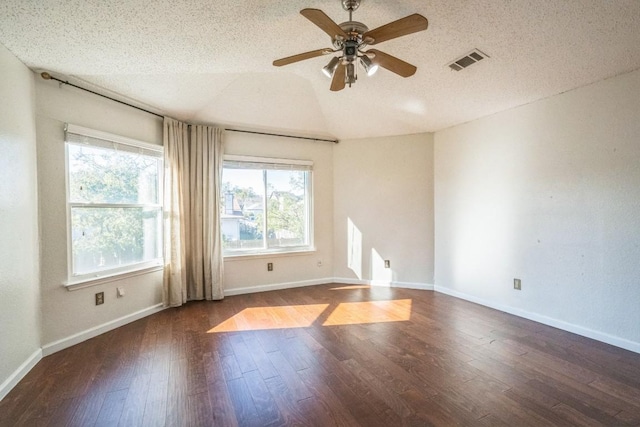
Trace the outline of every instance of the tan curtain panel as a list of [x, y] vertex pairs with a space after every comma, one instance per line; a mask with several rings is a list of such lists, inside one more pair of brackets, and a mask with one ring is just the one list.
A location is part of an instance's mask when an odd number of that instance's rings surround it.
[[165, 177], [164, 201], [165, 211], [165, 262], [163, 298], [165, 306], [178, 306], [190, 300], [215, 300], [223, 298], [223, 269], [221, 235], [219, 216], [220, 185], [223, 162], [223, 130], [215, 127], [190, 125], [172, 119], [164, 118]]

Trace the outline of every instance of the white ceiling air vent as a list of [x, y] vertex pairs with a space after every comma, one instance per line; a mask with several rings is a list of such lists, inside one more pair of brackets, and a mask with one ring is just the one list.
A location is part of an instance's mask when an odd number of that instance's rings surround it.
[[448, 65], [452, 70], [459, 71], [486, 58], [490, 57], [477, 49], [475, 49], [467, 54], [455, 60]]

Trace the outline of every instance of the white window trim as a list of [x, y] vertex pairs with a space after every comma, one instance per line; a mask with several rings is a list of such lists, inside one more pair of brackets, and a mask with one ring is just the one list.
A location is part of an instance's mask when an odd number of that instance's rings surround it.
[[288, 257], [295, 256], [303, 256], [312, 254], [318, 251], [315, 247], [311, 248], [304, 247], [304, 249], [292, 250], [284, 252], [280, 251], [265, 252], [253, 253], [247, 253], [228, 255], [224, 256], [224, 260], [225, 262], [229, 261], [230, 262], [251, 259], [278, 258]]
[[236, 162], [255, 163], [301, 166], [300, 170], [309, 171], [309, 182], [306, 188], [308, 195], [307, 199], [308, 203], [307, 225], [308, 233], [308, 244], [304, 245], [285, 247], [267, 248], [225, 251], [223, 249], [223, 258], [230, 261], [251, 258], [257, 258], [303, 254], [308, 254], [316, 251], [314, 237], [314, 190], [313, 167], [313, 161], [307, 160], [263, 157], [225, 154], [223, 160]]
[[[73, 258], [71, 213], [72, 207], [85, 207], [89, 204], [70, 202], [69, 163], [68, 146], [66, 133], [70, 133], [100, 139], [106, 141], [152, 151], [160, 154], [159, 158], [163, 158], [164, 147], [154, 144], [76, 125], [66, 123], [64, 127], [65, 135], [65, 170], [67, 241], [67, 279], [63, 284], [69, 291], [101, 284], [156, 271], [162, 269], [164, 262], [162, 257], [149, 261], [129, 264], [90, 273], [73, 275]], [[158, 207], [162, 209], [163, 203], [163, 168], [160, 168], [158, 180], [160, 187], [158, 204], [104, 204], [98, 203], [90, 205], [97, 207], [116, 207], [120, 208], [133, 207]]]
[[[150, 143], [114, 134], [67, 123], [64, 128], [65, 132], [94, 138], [126, 145], [138, 148], [141, 148], [160, 153], [163, 153], [163, 146]], [[66, 141], [66, 134], [65, 136], [65, 143]]]
[[159, 262], [152, 262], [133, 264], [131, 266], [136, 265], [135, 269], [124, 270], [120, 272], [115, 272], [111, 269], [109, 274], [100, 275], [96, 273], [94, 277], [63, 283], [67, 290], [71, 291], [124, 279], [163, 270], [164, 267], [162, 262], [158, 261]]
[[235, 155], [224, 155], [224, 161], [234, 161], [250, 163], [280, 164], [285, 165], [297, 165], [311, 167], [313, 166], [313, 162], [309, 160], [289, 159], [278, 158], [260, 157], [253, 156]]

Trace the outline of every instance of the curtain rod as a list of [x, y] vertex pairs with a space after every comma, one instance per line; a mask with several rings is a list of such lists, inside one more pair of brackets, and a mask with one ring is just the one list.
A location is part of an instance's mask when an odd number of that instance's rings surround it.
[[226, 128], [225, 130], [227, 131], [252, 134], [272, 136], [291, 138], [315, 141], [328, 142], [339, 143], [339, 140], [335, 139], [327, 139], [321, 138], [305, 137], [292, 135], [280, 134], [264, 132], [253, 131], [234, 129]]
[[62, 80], [50, 75], [48, 72], [42, 72], [41, 77], [46, 80], [54, 80], [59, 82], [76, 88], [93, 94], [116, 102], [156, 116], [164, 119], [164, 116], [148, 110], [142, 108], [119, 100], [97, 92], [91, 90], [71, 83], [67, 81]]
[[[91, 90], [57, 78], [46, 72], [42, 72], [41, 77], [46, 80], [54, 80], [59, 82], [93, 94], [130, 107], [164, 119], [164, 116], [137, 106], [125, 102]], [[307, 140], [329, 142], [338, 143], [338, 139], [329, 139], [305, 137], [290, 135], [279, 134], [235, 129], [224, 129], [228, 131], [246, 133], [262, 135], [283, 137]]]

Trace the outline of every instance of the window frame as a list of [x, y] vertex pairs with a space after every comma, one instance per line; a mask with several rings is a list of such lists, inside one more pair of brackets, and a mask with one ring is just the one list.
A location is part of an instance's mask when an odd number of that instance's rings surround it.
[[[164, 262], [163, 236], [164, 218], [163, 208], [164, 158], [164, 147], [162, 146], [72, 124], [66, 123], [64, 128], [65, 158], [65, 194], [67, 233], [67, 281], [63, 284], [70, 289], [74, 289], [106, 282], [162, 269]], [[88, 273], [74, 274], [73, 237], [72, 209], [77, 207], [112, 208], [142, 208], [149, 207], [160, 211], [159, 239], [160, 243], [160, 256], [151, 260], [132, 263], [120, 266], [96, 270]], [[68, 134], [86, 138], [86, 146], [101, 147], [102, 145], [89, 142], [93, 139], [112, 145], [115, 152], [119, 146], [123, 146], [154, 154], [146, 153], [151, 157], [157, 157], [160, 161], [157, 180], [158, 188], [158, 203], [94, 203], [72, 202], [71, 197], [69, 159], [69, 145], [82, 145], [82, 142], [70, 142]]]
[[[264, 246], [259, 248], [228, 250], [223, 249], [223, 258], [228, 259], [247, 257], [265, 257], [282, 254], [285, 255], [297, 254], [315, 251], [314, 234], [314, 197], [313, 174], [313, 162], [309, 160], [277, 158], [226, 154], [223, 160], [223, 173], [227, 162], [232, 162], [238, 164], [246, 163], [253, 165], [244, 169], [246, 170], [261, 170], [264, 174], [266, 170], [295, 170], [307, 172], [307, 178], [305, 184], [306, 228], [307, 232], [307, 243], [303, 245], [280, 247], [269, 247], [265, 232], [263, 230], [263, 240]], [[268, 230], [267, 201], [266, 180], [262, 180], [265, 190], [263, 197], [264, 220], [263, 229]], [[265, 168], [258, 168], [259, 164], [264, 164]]]

